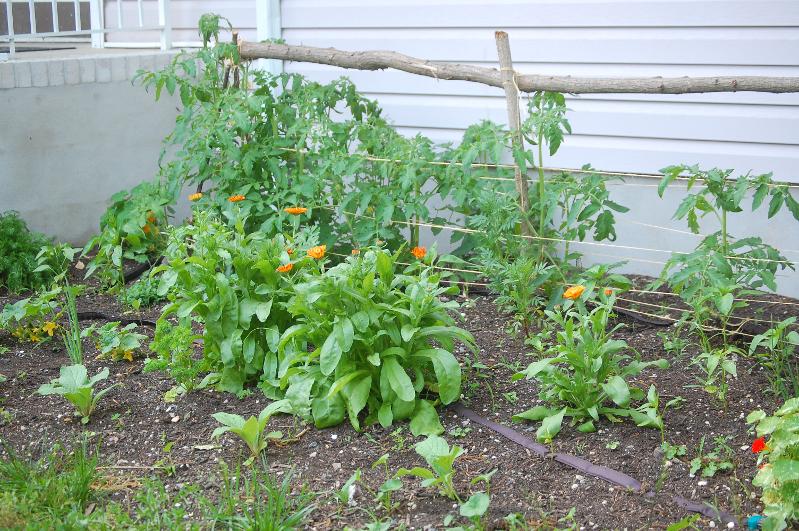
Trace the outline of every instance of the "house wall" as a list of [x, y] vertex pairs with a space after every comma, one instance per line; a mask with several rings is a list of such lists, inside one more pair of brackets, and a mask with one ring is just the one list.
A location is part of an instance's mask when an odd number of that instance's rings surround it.
[[172, 53], [141, 52], [65, 57], [0, 63], [0, 211], [17, 210], [32, 229], [75, 244], [82, 244], [98, 231], [100, 218], [107, 207], [109, 197], [118, 191], [156, 177], [163, 138], [173, 129], [177, 110], [177, 100], [164, 95], [160, 102], [155, 102], [152, 94], [130, 82], [139, 68], [162, 68], [172, 57]]
[[[497, 67], [494, 30], [508, 31], [515, 69], [522, 73], [585, 76], [657, 76], [754, 75], [799, 76], [799, 3], [794, 1], [615, 0], [457, 1], [451, 0], [281, 0], [282, 37], [289, 43], [353, 50], [387, 49], [431, 60]], [[773, 172], [778, 179], [799, 182], [799, 94], [726, 93], [685, 95], [584, 95], [567, 97], [573, 131], [555, 157], [544, 162], [550, 166], [578, 168], [587, 163], [607, 171], [654, 172], [670, 164], [684, 163], [733, 168], [740, 172]], [[350, 71], [304, 63], [287, 63], [284, 68], [323, 82], [347, 74], [365, 94], [378, 100], [393, 123], [405, 134], [422, 133], [438, 141], [458, 141], [465, 127], [482, 119], [507, 122], [503, 91], [469, 82], [440, 81], [395, 71]], [[628, 185], [611, 187], [613, 199], [632, 208], [629, 213], [617, 216], [619, 236], [613, 247], [579, 245], [589, 262], [628, 258], [627, 271], [657, 275], [670, 253], [643, 249], [687, 251], [699, 240], [686, 232], [685, 222], [670, 219], [685, 191], [675, 188], [659, 200], [653, 179], [628, 179]], [[782, 249], [790, 260], [799, 261], [799, 224], [786, 212], [768, 221], [764, 210], [732, 216], [732, 235], [757, 234]], [[799, 296], [799, 275], [790, 271], [780, 276], [781, 291]], [[705, 219], [704, 234], [718, 229]]]

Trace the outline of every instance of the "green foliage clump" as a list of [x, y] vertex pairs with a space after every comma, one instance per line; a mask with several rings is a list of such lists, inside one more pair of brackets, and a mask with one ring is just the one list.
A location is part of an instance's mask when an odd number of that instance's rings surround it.
[[161, 371], [167, 371], [179, 386], [170, 392], [168, 396], [174, 396], [195, 390], [201, 386], [201, 374], [211, 371], [210, 364], [204, 359], [195, 359], [194, 355], [193, 342], [203, 336], [194, 333], [191, 326], [191, 318], [187, 317], [180, 320], [177, 324], [172, 324], [168, 319], [159, 319], [156, 324], [154, 339], [149, 348], [159, 356], [145, 359], [144, 372]]
[[131, 260], [141, 264], [153, 260], [163, 248], [165, 241], [164, 229], [167, 225], [167, 215], [172, 213], [172, 206], [176, 199], [178, 189], [157, 181], [146, 181], [136, 186], [129, 191], [125, 190], [118, 192], [111, 197], [111, 204], [102, 217], [100, 223], [100, 232], [87, 243], [83, 251], [84, 255], [95, 252], [86, 270], [86, 278], [98, 270], [105, 287], [117, 289], [124, 285], [124, 260]]
[[763, 489], [762, 500], [765, 507], [763, 513], [766, 517], [763, 523], [763, 530], [782, 530], [799, 522], [799, 429], [799, 398], [791, 398], [775, 411], [773, 415], [768, 415], [762, 410], [754, 411], [747, 416], [747, 423], [755, 425], [758, 440], [753, 443], [752, 450], [758, 454], [758, 464], [763, 464], [752, 482], [753, 486]]
[[126, 306], [134, 310], [138, 310], [152, 306], [157, 303], [167, 300], [166, 296], [158, 294], [159, 277], [152, 275], [146, 275], [119, 292], [118, 299]]
[[[662, 428], [662, 420], [657, 411], [657, 395], [653, 386], [647, 395], [639, 388], [629, 385], [628, 379], [639, 374], [648, 367], [666, 368], [669, 364], [663, 359], [647, 362], [623, 353], [630, 348], [625, 341], [611, 338], [622, 324], [608, 329], [608, 322], [616, 296], [601, 294], [595, 309], [588, 311], [580, 301], [572, 307], [569, 301], [563, 311], [546, 311], [547, 316], [560, 328], [555, 334], [554, 343], [546, 352], [548, 356], [532, 363], [523, 371], [515, 375], [513, 379], [537, 379], [541, 386], [540, 396], [549, 406], [538, 406], [514, 416], [514, 420], [543, 421], [537, 433], [538, 440], [550, 442], [560, 430], [564, 417], [571, 417], [578, 430], [584, 432], [596, 431], [596, 423], [603, 416], [614, 422], [620, 417], [630, 417], [640, 426]], [[645, 398], [647, 402], [636, 408], [631, 403]]]
[[[443, 433], [432, 403], [425, 395], [446, 405], [460, 399], [461, 371], [453, 352], [455, 340], [473, 348], [473, 338], [468, 332], [457, 327], [447, 311], [458, 307], [454, 301], [444, 302], [440, 298], [454, 289], [439, 286], [439, 276], [420, 264], [401, 274], [394, 273], [401, 251], [393, 255], [381, 250], [366, 250], [316, 277], [294, 285], [295, 294], [286, 306], [297, 323], [285, 332], [281, 340], [290, 386], [287, 393], [296, 409], [303, 411], [310, 409], [316, 425], [322, 427], [340, 423], [346, 413], [355, 429], [360, 429], [359, 413], [366, 408], [368, 421], [377, 420], [386, 428], [395, 421], [410, 418], [412, 433], [417, 434]], [[297, 349], [290, 355], [284, 348], [294, 337], [301, 337], [315, 348], [310, 358]]]
[[[303, 267], [316, 268], [314, 261], [306, 256], [293, 265], [294, 271], [287, 275], [276, 271], [282, 264], [290, 262], [289, 250], [302, 257], [316, 237], [311, 233], [303, 233], [290, 242], [282, 236], [269, 238], [259, 231], [244, 235], [241, 225], [234, 230], [203, 212], [198, 211], [193, 223], [174, 229], [170, 234], [165, 254], [165, 264], [154, 271], [162, 273], [158, 293], [165, 294], [171, 291], [172, 302], [165, 308], [159, 321], [175, 314], [180, 320], [193, 314], [203, 326], [204, 361], [211, 370], [219, 373], [219, 388], [239, 394], [246, 384], [275, 380], [279, 368], [278, 343], [281, 335], [290, 325], [291, 317], [281, 303], [287, 301], [294, 274]], [[272, 399], [281, 397], [271, 393]]]
[[50, 239], [42, 234], [30, 231], [25, 222], [16, 211], [7, 211], [0, 214], [0, 288], [4, 288], [13, 293], [40, 288], [47, 285], [51, 280], [53, 275], [46, 271], [37, 271], [38, 266], [37, 257], [42, 247], [50, 245]]

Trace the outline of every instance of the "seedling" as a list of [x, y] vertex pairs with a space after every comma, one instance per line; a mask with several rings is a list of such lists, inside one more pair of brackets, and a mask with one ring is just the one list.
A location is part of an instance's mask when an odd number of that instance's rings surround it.
[[95, 394], [93, 387], [97, 382], [105, 380], [110, 372], [107, 367], [89, 380], [86, 367], [80, 364], [60, 368], [60, 377], [51, 381], [51, 383], [41, 385], [37, 392], [42, 395], [57, 394], [63, 396], [75, 406], [77, 415], [81, 416], [81, 422], [84, 424], [88, 423], [91, 414], [95, 409], [99, 400], [112, 389], [121, 384], [117, 383], [100, 391]]
[[288, 404], [288, 400], [279, 400], [268, 405], [261, 411], [258, 417], [252, 416], [246, 419], [239, 415], [222, 412], [215, 413], [211, 416], [223, 425], [215, 429], [211, 437], [215, 439], [227, 432], [231, 432], [239, 436], [245, 443], [250, 450], [251, 456], [246, 463], [250, 464], [265, 450], [270, 439], [280, 439], [284, 435], [279, 431], [265, 432], [266, 425], [273, 414], [284, 410]]
[[705, 436], [700, 441], [697, 457], [691, 460], [689, 473], [693, 477], [699, 471], [703, 477], [713, 477], [718, 472], [732, 470], [734, 467], [732, 460], [734, 452], [727, 443], [727, 437], [723, 436], [716, 437], [714, 440], [714, 449], [708, 453], [704, 453]]
[[454, 500], [460, 501], [453, 483], [454, 472], [454, 463], [457, 458], [464, 453], [464, 449], [457, 445], [450, 447], [444, 439], [438, 436], [430, 436], [426, 439], [416, 444], [415, 449], [418, 454], [423, 457], [431, 468], [415, 467], [411, 469], [402, 468], [397, 471], [396, 477], [402, 477], [408, 475], [416, 476], [422, 479], [421, 486], [426, 487], [436, 487], [442, 495]]

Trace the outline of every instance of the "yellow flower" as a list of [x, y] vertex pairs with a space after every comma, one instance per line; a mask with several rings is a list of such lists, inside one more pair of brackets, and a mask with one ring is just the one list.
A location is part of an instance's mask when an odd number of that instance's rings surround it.
[[40, 342], [41, 340], [39, 336], [34, 332], [33, 331], [30, 335], [30, 338], [29, 338], [31, 342]]
[[194, 202], [202, 198], [203, 197], [203, 193], [202, 192], [198, 192], [196, 193], [191, 194], [188, 196], [188, 200]]
[[581, 296], [585, 289], [585, 287], [581, 285], [574, 285], [567, 289], [563, 295], [563, 298], [571, 300], [576, 300]]
[[415, 247], [410, 251], [413, 256], [420, 260], [424, 258], [426, 255], [426, 247], [416, 246], [418, 247]]
[[233, 195], [228, 198], [228, 201], [233, 203], [243, 201], [245, 198], [245, 196], [240, 194], [236, 194], [238, 195]]
[[293, 265], [292, 263], [288, 263], [283, 265], [276, 268], [276, 271], [281, 273], [285, 273], [289, 272], [293, 269]]
[[54, 322], [48, 321], [42, 326], [42, 331], [47, 332], [48, 336], [52, 337], [55, 329], [57, 328], [57, 326]]
[[313, 247], [308, 250], [307, 253], [308, 256], [315, 259], [322, 259], [325, 255], [326, 249], [326, 245], [322, 245]]
[[300, 215], [306, 213], [308, 209], [304, 207], [289, 207], [284, 209], [285, 212], [291, 215]]
[[133, 350], [128, 350], [124, 351], [122, 356], [123, 358], [124, 359], [131, 362], [133, 361]]

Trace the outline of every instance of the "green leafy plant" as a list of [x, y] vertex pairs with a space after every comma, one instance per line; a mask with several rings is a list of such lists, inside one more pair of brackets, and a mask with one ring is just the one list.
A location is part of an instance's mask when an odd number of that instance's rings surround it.
[[151, 262], [164, 247], [165, 237], [163, 230], [167, 225], [167, 215], [172, 213], [172, 205], [175, 201], [178, 189], [157, 181], [146, 181], [129, 190], [123, 190], [113, 195], [110, 200], [111, 204], [102, 217], [100, 223], [100, 232], [87, 243], [83, 251], [84, 255], [94, 254], [86, 270], [86, 278], [98, 270], [101, 279], [108, 288], [121, 289], [125, 284], [124, 267], [124, 260], [129, 260], [139, 263]]
[[166, 371], [176, 382], [177, 386], [168, 391], [166, 397], [176, 398], [178, 394], [183, 394], [202, 387], [200, 375], [209, 371], [209, 365], [205, 359], [197, 359], [194, 355], [193, 345], [195, 340], [199, 339], [203, 336], [194, 333], [191, 326], [191, 317], [185, 317], [173, 325], [168, 319], [159, 319], [156, 323], [154, 339], [148, 347], [159, 357], [145, 359], [143, 372], [150, 372], [159, 370]]
[[[354, 428], [360, 429], [359, 413], [367, 408], [367, 422], [377, 421], [386, 428], [395, 421], [410, 418], [410, 429], [414, 435], [444, 432], [432, 402], [425, 395], [448, 405], [460, 398], [461, 369], [452, 352], [456, 339], [472, 349], [475, 344], [470, 333], [457, 327], [448, 312], [458, 306], [455, 301], [443, 302], [440, 297], [454, 291], [439, 285], [440, 277], [430, 267], [412, 266], [406, 274], [394, 273], [402, 250], [392, 255], [384, 251], [368, 249], [315, 277], [294, 285], [295, 294], [286, 305], [296, 322], [283, 333], [279, 346], [282, 357], [279, 386], [289, 384], [286, 394], [296, 412], [310, 411], [317, 426], [324, 427], [341, 423], [346, 412]], [[310, 354], [295, 343], [300, 338], [315, 348]]]
[[455, 471], [454, 466], [456, 459], [464, 453], [464, 449], [457, 445], [450, 447], [443, 438], [433, 435], [415, 445], [415, 450], [427, 463], [430, 468], [416, 467], [410, 469], [402, 468], [397, 471], [396, 476], [401, 477], [411, 475], [422, 479], [421, 485], [426, 488], [436, 488], [440, 494], [454, 500], [461, 501], [456, 490], [453, 482]]
[[251, 453], [250, 462], [265, 450], [270, 439], [279, 439], [283, 437], [282, 432], [278, 431], [265, 432], [266, 426], [272, 415], [276, 413], [287, 409], [287, 400], [273, 402], [265, 407], [257, 417], [251, 416], [246, 419], [239, 415], [222, 412], [214, 413], [211, 417], [224, 425], [213, 430], [212, 438], [217, 438], [227, 432], [231, 432], [239, 436], [247, 446]]
[[166, 294], [159, 296], [158, 289], [160, 279], [156, 276], [150, 275], [146, 275], [141, 278], [120, 292], [118, 296], [120, 301], [127, 307], [134, 310], [138, 310], [149, 307], [159, 302], [167, 300]]
[[729, 346], [728, 325], [735, 311], [747, 305], [740, 297], [762, 287], [776, 291], [775, 275], [778, 269], [794, 268], [776, 248], [765, 243], [758, 237], [733, 238], [729, 230], [729, 219], [732, 214], [742, 212], [744, 198], [751, 193], [752, 197], [751, 211], [757, 210], [769, 196], [768, 218], [773, 217], [785, 205], [799, 221], [799, 204], [791, 195], [787, 185], [774, 182], [771, 174], [754, 175], [748, 174], [731, 179], [732, 170], [711, 169], [703, 170], [697, 166], [675, 165], [660, 170], [665, 174], [658, 187], [658, 193], [662, 197], [667, 187], [678, 178], [686, 182], [688, 192], [673, 215], [677, 219], [686, 219], [689, 229], [698, 235], [700, 229], [699, 220], [708, 215], [715, 217], [721, 229], [704, 237], [693, 252], [675, 254], [667, 262], [655, 287], [666, 282], [693, 310], [684, 319], [689, 321], [691, 328], [700, 337], [701, 353], [694, 361], [704, 372], [700, 379], [703, 387], [726, 404], [727, 378], [736, 376], [734, 357], [739, 351]]
[[16, 211], [8, 211], [0, 213], [0, 288], [4, 288], [13, 293], [45, 287], [50, 281], [53, 274], [43, 271], [37, 271], [38, 264], [36, 258], [42, 247], [50, 245], [50, 239], [42, 234], [30, 231], [25, 222]]
[[134, 355], [141, 347], [141, 341], [148, 336], [135, 332], [136, 324], [132, 323], [120, 328], [121, 321], [109, 322], [99, 327], [93, 325], [83, 330], [80, 337], [87, 337], [96, 336], [97, 346], [100, 353], [98, 359], [110, 358], [115, 361], [123, 359], [129, 361], [133, 361]]
[[75, 406], [77, 415], [81, 417], [82, 424], [88, 423], [90, 416], [95, 409], [100, 399], [112, 389], [122, 384], [117, 383], [95, 393], [94, 386], [99, 382], [108, 378], [109, 371], [107, 367], [90, 379], [88, 377], [86, 367], [79, 364], [61, 367], [59, 378], [53, 380], [48, 384], [44, 384], [38, 388], [38, 393], [42, 395], [61, 395]]
[[747, 417], [747, 423], [754, 425], [758, 439], [752, 444], [752, 451], [758, 454], [759, 471], [752, 482], [753, 486], [762, 488], [763, 514], [767, 517], [763, 522], [763, 529], [772, 531], [785, 529], [799, 521], [799, 434], [797, 428], [799, 421], [799, 398], [791, 398], [776, 410], [773, 415], [768, 415], [762, 410], [753, 411]]
[[782, 321], [762, 334], [758, 334], [752, 339], [749, 349], [749, 354], [756, 356], [760, 364], [767, 369], [771, 390], [778, 396], [785, 400], [795, 396], [799, 395], [799, 372], [796, 367], [795, 356], [796, 349], [799, 344], [799, 333], [791, 329], [796, 321], [795, 316]]
[[541, 405], [514, 416], [514, 420], [542, 421], [537, 433], [538, 440], [550, 442], [560, 430], [564, 417], [570, 417], [582, 432], [596, 431], [596, 423], [603, 415], [612, 421], [620, 417], [631, 417], [639, 426], [660, 427], [662, 421], [653, 403], [657, 398], [654, 386], [650, 390], [647, 403], [637, 409], [631, 405], [633, 401], [644, 399], [644, 391], [628, 384], [627, 379], [640, 373], [648, 367], [666, 368], [669, 364], [663, 359], [647, 362], [622, 353], [629, 348], [625, 341], [612, 339], [612, 335], [621, 325], [608, 329], [608, 322], [616, 295], [603, 296], [594, 309], [589, 312], [581, 303], [558, 312], [547, 310], [547, 316], [561, 328], [556, 334], [555, 343], [546, 353], [550, 356], [531, 363], [526, 370], [514, 375], [514, 379], [537, 379], [541, 386], [540, 398], [550, 405]]
[[381, 504], [384, 511], [389, 514], [400, 504], [392, 501], [392, 493], [402, 489], [402, 481], [397, 477], [391, 474], [388, 465], [389, 454], [385, 453], [372, 464], [371, 469], [382, 466], [384, 470], [385, 478], [383, 482], [375, 493], [375, 501]]
[[9, 332], [17, 339], [36, 343], [52, 337], [58, 328], [57, 322], [62, 313], [58, 303], [58, 297], [62, 292], [61, 288], [57, 287], [51, 290], [39, 292], [33, 296], [5, 305], [0, 313], [0, 328]]
[[703, 477], [713, 477], [718, 471], [729, 471], [734, 469], [734, 464], [732, 460], [734, 456], [734, 451], [729, 447], [727, 436], [718, 436], [714, 438], [714, 448], [710, 451], [705, 451], [705, 437], [703, 436], [700, 441], [697, 455], [691, 460], [690, 465], [689, 474], [693, 476], [700, 472]]
[[[219, 373], [219, 388], [236, 393], [242, 392], [245, 384], [261, 381], [264, 392], [272, 399], [282, 398], [282, 393], [271, 384], [276, 380], [279, 366], [278, 345], [281, 335], [293, 320], [283, 304], [289, 298], [297, 271], [303, 268], [315, 268], [313, 259], [303, 255], [315, 242], [314, 232], [301, 232], [292, 240], [280, 236], [271, 239], [259, 232], [244, 235], [242, 226], [231, 228], [205, 212], [196, 212], [194, 222], [172, 230], [165, 253], [166, 263], [153, 271], [161, 274], [159, 294], [171, 293], [172, 302], [165, 308], [159, 320], [163, 321], [172, 314], [181, 320], [191, 315], [204, 325], [203, 334], [204, 364], [208, 369]], [[282, 274], [277, 268], [290, 263], [293, 270]], [[294, 262], [288, 254], [290, 250], [301, 258]]]

